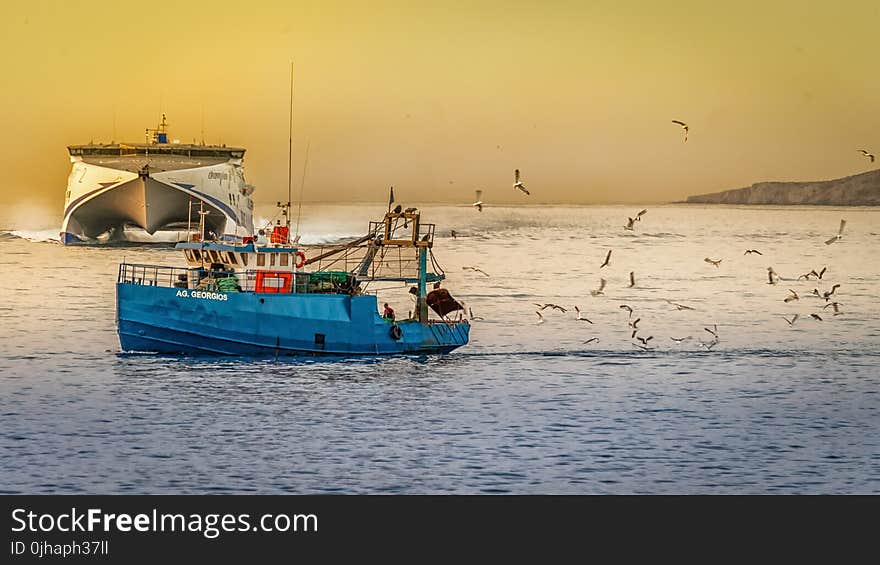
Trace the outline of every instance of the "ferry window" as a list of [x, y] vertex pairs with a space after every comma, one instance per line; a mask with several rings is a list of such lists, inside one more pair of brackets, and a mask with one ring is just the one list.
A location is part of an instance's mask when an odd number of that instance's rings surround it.
[[257, 253], [257, 266], [265, 266], [265, 254], [261, 253]]
[[279, 259], [279, 265], [282, 266], [288, 266], [289, 264], [290, 255], [287, 253], [281, 253]]
[[192, 252], [195, 261], [199, 261], [201, 260], [201, 256], [200, 251], [196, 250], [193, 250]]
[[276, 262], [276, 253], [271, 253], [270, 256], [270, 266], [275, 266]]
[[237, 265], [237, 261], [235, 255], [235, 253], [229, 251], [228, 255], [229, 263], [235, 265]]
[[211, 250], [213, 251], [209, 252], [211, 253], [211, 257], [213, 262], [222, 263], [222, 259], [220, 256], [219, 252]]
[[241, 261], [244, 266], [247, 266], [248, 264], [248, 254], [246, 253], [241, 253]]
[[185, 256], [188, 262], [192, 262], [193, 261], [192, 252], [189, 250], [185, 250]]

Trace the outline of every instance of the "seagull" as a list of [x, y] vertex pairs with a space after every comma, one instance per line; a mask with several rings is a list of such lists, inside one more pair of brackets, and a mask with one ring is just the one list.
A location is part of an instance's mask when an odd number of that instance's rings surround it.
[[744, 255], [753, 254], [763, 255], [761, 252], [755, 249], [749, 249], [744, 252]]
[[644, 210], [639, 211], [634, 218], [628, 217], [627, 223], [623, 228], [627, 230], [633, 231], [635, 222], [641, 220], [641, 216], [647, 213], [647, 209], [642, 209]]
[[666, 302], [675, 307], [678, 311], [685, 310], [694, 310], [696, 309], [685, 305], [673, 302], [667, 299], [666, 298]]
[[549, 308], [561, 310], [563, 312], [568, 311], [564, 308], [558, 305], [551, 303], [543, 303], [545, 304], [534, 303], [535, 305], [539, 307], [540, 310], [543, 310], [549, 307]]
[[454, 239], [457, 238], [456, 232], [455, 230], [451, 230], [450, 234]]
[[688, 340], [692, 339], [692, 336], [688, 336], [680, 338], [670, 337], [671, 340], [677, 343], [681, 343]]
[[402, 205], [398, 205], [394, 208], [393, 213], [397, 214], [401, 213], [402, 209]]
[[643, 343], [645, 345], [647, 345], [648, 341], [650, 341], [655, 336], [650, 336], [647, 338], [638, 337], [635, 339], [637, 339]]
[[607, 283], [607, 282], [604, 278], [600, 278], [600, 281], [599, 288], [595, 290], [591, 290], [590, 292], [592, 296], [604, 295], [604, 289]]
[[595, 341], [596, 342], [598, 342], [600, 340], [596, 337], [592, 337], [594, 338], [590, 338], [590, 339], [583, 342], [584, 344], [588, 344]]
[[839, 311], [839, 309], [840, 303], [836, 302], [831, 302], [823, 306], [823, 310], [829, 307], [829, 306], [833, 307], [834, 313], [834, 315], [838, 315], [843, 313]]
[[811, 317], [819, 321], [823, 321], [823, 319], [817, 314], [813, 313], [809, 315], [811, 316]]
[[637, 329], [637, 326], [640, 321], [641, 318], [637, 318], [636, 320], [628, 323], [629, 327], [634, 328], [632, 329]]
[[712, 264], [717, 268], [719, 267], [723, 259], [715, 260], [712, 259], [708, 257], [704, 258], [704, 262], [706, 262]]
[[717, 330], [717, 324], [713, 324], [713, 329], [710, 329], [706, 327], [704, 330], [713, 335], [716, 341], [718, 339]]
[[404, 213], [411, 214], [416, 212], [417, 211], [417, 207], [409, 207], [411, 208], [406, 208], [404, 211]]
[[[782, 277], [779, 276], [772, 267], [768, 267], [767, 272], [768, 270], [768, 284], [773, 285], [775, 285]], [[776, 280], [774, 280], [774, 277], [776, 277]]]
[[531, 194], [525, 187], [520, 180], [520, 173], [519, 169], [515, 169], [515, 180], [512, 187], [521, 191], [527, 195]]
[[469, 270], [481, 273], [486, 276], [489, 277], [490, 275], [481, 269], [475, 267], [469, 266], [463, 266], [462, 269], [465, 270]]
[[538, 311], [534, 312], [537, 314], [539, 321], [535, 324], [543, 324], [545, 321], [543, 315]]
[[468, 310], [469, 314], [469, 319], [472, 320], [476, 321], [477, 320], [485, 320], [483, 319], [485, 318], [481, 317], [474, 316], [472, 309], [469, 306]]
[[846, 223], [846, 219], [841, 219], [840, 224], [839, 230], [838, 234], [825, 241], [825, 245], [829, 245], [841, 239]]
[[672, 122], [681, 126], [683, 130], [684, 134], [684, 142], [688, 141], [687, 140], [688, 133], [689, 129], [689, 126], [685, 123], [681, 121], [677, 120], [672, 120]]
[[609, 250], [602, 265], [601, 264], [600, 269], [605, 267], [605, 266], [609, 265], [611, 256], [612, 250]]
[[794, 314], [794, 315], [790, 320], [784, 316], [783, 317], [784, 320], [791, 326], [793, 326], [799, 316], [798, 314]]
[[635, 273], [631, 271], [629, 275], [630, 281], [629, 287], [627, 288], [631, 288], [635, 286], [636, 284], [634, 274]]
[[620, 305], [619, 308], [622, 309], [627, 310], [629, 313], [629, 317], [631, 317], [633, 313], [633, 309], [629, 306], [624, 304], [625, 305]]
[[875, 156], [867, 151], [863, 149], [860, 149], [859, 152], [860, 152], [871, 161], [872, 164], [875, 160]]
[[699, 345], [706, 348], [708, 350], [710, 350], [719, 342], [716, 340], [713, 341], [708, 343], [701, 341], [699, 341]]
[[836, 284], [832, 286], [831, 290], [823, 292], [822, 294], [822, 298], [824, 298], [827, 302], [829, 301], [831, 296], [835, 293], [836, 289], [840, 287], [840, 284]]
[[634, 339], [636, 336], [638, 332], [638, 330], [636, 329], [634, 329], [631, 335], [631, 339]]
[[821, 280], [828, 267], [823, 267], [819, 273], [814, 273], [816, 272], [814, 271], [810, 271], [814, 274], [816, 274], [817, 278], [820, 280]]
[[791, 294], [791, 296], [786, 297], [784, 300], [785, 303], [796, 300], [800, 300], [799, 299], [798, 293], [791, 289], [788, 290]]
[[479, 210], [478, 211], [482, 212], [483, 203], [482, 200], [482, 190], [476, 190], [475, 193], [475, 201], [472, 205], [472, 206], [477, 208]]
[[593, 324], [594, 323], [590, 320], [582, 316], [582, 314], [578, 306], [573, 307], [577, 313], [577, 318], [575, 318], [579, 321], [585, 321], [591, 324]]

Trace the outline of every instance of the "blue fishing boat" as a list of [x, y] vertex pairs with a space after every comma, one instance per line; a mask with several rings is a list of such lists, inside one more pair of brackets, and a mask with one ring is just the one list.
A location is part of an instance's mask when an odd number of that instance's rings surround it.
[[[367, 355], [445, 353], [468, 343], [470, 325], [465, 306], [439, 285], [446, 277], [433, 255], [434, 225], [421, 223], [418, 211], [399, 212], [399, 207], [371, 224], [365, 236], [342, 245], [310, 248], [289, 241], [289, 225], [273, 230], [271, 239], [244, 238], [238, 243], [206, 241], [202, 227], [176, 246], [185, 256], [186, 267], [121, 263], [117, 283], [117, 327], [122, 350], [165, 353], [254, 356], [313, 355]], [[378, 296], [390, 282], [406, 290], [415, 302], [407, 317], [398, 318], [388, 305], [380, 315]]]

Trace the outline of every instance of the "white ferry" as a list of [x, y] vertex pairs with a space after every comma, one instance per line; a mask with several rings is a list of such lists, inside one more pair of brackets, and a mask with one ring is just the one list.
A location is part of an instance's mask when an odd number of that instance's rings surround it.
[[203, 224], [205, 239], [238, 241], [253, 234], [253, 186], [246, 183], [243, 168], [244, 148], [213, 145], [180, 144], [178, 140], [169, 141], [165, 113], [156, 129], [147, 129], [145, 143], [123, 143], [72, 145], [68, 147], [72, 167], [68, 182], [60, 237], [63, 244], [112, 240], [126, 240], [126, 228], [138, 227], [152, 235], [158, 232], [176, 231], [185, 239], [186, 227], [196, 209], [206, 212]]

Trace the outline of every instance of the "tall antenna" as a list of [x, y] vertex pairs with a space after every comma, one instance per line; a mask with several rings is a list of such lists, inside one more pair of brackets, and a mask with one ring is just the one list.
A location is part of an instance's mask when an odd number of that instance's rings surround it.
[[310, 146], [310, 140], [307, 144], [307, 148], [305, 156], [301, 185], [301, 189], [299, 198], [297, 219], [296, 226], [296, 236], [295, 240], [298, 240], [299, 236], [299, 231], [301, 214], [304, 188], [304, 185], [308, 163], [309, 152]]
[[291, 204], [292, 178], [292, 138], [293, 116], [293, 61], [291, 61], [290, 74], [290, 99], [289, 122], [289, 145], [288, 180], [287, 223], [289, 229], [290, 223], [289, 208]]

